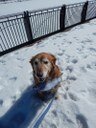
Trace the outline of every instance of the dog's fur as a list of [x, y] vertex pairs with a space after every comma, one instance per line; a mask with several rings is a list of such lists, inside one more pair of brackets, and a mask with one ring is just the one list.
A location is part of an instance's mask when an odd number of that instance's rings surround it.
[[[30, 61], [31, 64], [33, 69], [33, 74], [35, 82], [36, 87], [37, 86], [43, 81], [49, 82], [47, 81], [52, 80], [55, 78], [59, 77], [61, 74], [61, 72], [59, 68], [56, 64], [56, 60], [55, 56], [49, 53], [40, 53], [35, 56], [33, 57], [32, 58]], [[54, 87], [54, 88], [50, 90], [50, 93], [56, 93], [58, 89], [58, 87], [61, 85], [56, 85], [56, 87]], [[42, 98], [44, 98], [44, 94], [46, 93], [41, 93], [40, 91], [39, 96]]]

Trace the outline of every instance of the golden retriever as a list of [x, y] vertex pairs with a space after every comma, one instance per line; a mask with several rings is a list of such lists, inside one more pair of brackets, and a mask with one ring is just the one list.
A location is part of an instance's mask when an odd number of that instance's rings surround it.
[[[61, 76], [61, 72], [59, 68], [56, 64], [56, 60], [55, 56], [49, 53], [40, 53], [31, 58], [30, 62], [32, 66], [33, 70], [33, 74], [35, 82], [35, 86], [40, 86], [38, 85], [42, 82], [47, 82], [54, 79], [55, 78], [59, 77]], [[56, 94], [57, 91], [59, 86], [61, 85], [56, 85], [55, 87], [48, 92], [48, 94], [52, 93]], [[46, 94], [46, 92], [40, 92], [39, 95], [43, 100], [44, 98], [44, 97]]]

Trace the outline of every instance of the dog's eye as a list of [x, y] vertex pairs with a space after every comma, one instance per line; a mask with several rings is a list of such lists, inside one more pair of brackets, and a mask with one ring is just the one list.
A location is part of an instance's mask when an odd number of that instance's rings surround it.
[[44, 64], [48, 64], [48, 61], [44, 61]]
[[36, 61], [33, 63], [36, 65], [38, 65], [38, 62]]

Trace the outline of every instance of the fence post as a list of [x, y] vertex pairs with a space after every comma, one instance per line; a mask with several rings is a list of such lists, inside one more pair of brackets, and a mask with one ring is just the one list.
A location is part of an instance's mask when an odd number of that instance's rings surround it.
[[63, 5], [60, 12], [60, 30], [63, 31], [64, 31], [65, 27], [65, 21], [66, 9], [66, 5]]
[[32, 31], [31, 28], [29, 16], [29, 12], [28, 11], [24, 11], [24, 24], [26, 32], [28, 39], [28, 41], [32, 41], [33, 39]]
[[86, 2], [85, 3], [82, 10], [81, 17], [81, 23], [85, 22], [86, 20], [87, 11], [88, 5], [88, 1]]

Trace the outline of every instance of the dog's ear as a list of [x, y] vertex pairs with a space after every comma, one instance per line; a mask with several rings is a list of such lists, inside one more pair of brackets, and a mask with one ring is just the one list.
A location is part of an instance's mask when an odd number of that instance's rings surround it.
[[34, 57], [34, 56], [30, 59], [29, 63], [32, 65], [33, 65]]
[[50, 54], [52, 61], [52, 62], [55, 66], [56, 62], [56, 57], [52, 54]]

